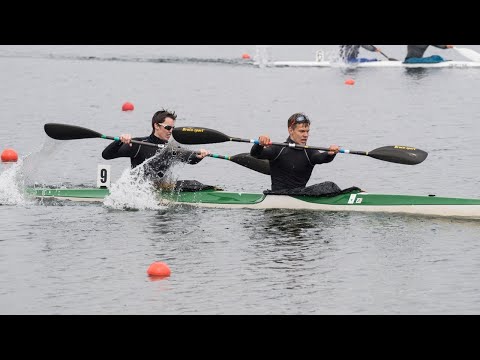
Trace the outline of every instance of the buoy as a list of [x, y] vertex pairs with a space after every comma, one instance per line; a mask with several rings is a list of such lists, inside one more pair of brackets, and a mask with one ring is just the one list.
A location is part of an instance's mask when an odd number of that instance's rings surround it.
[[153, 262], [149, 267], [146, 273], [150, 276], [162, 277], [166, 277], [170, 276], [171, 272], [169, 268], [165, 263], [161, 262]]
[[18, 156], [17, 152], [14, 149], [8, 148], [2, 151], [1, 158], [2, 162], [15, 162], [18, 160]]
[[132, 111], [134, 110], [134, 106], [133, 104], [129, 102], [125, 102], [122, 106], [122, 111]]
[[242, 59], [250, 59], [251, 58], [249, 54], [248, 53], [244, 53], [243, 55], [242, 53]]
[[346, 85], [353, 85], [355, 84], [355, 80], [351, 79], [347, 79], [345, 82]]

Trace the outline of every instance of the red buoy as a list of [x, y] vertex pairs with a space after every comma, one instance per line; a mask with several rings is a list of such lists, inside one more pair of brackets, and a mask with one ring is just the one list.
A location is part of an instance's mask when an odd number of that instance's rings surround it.
[[134, 106], [133, 104], [129, 102], [125, 102], [122, 106], [122, 111], [132, 111], [134, 110]]
[[148, 276], [162, 277], [166, 277], [170, 276], [171, 272], [169, 268], [165, 263], [161, 262], [153, 262], [149, 267], [147, 271]]
[[18, 156], [17, 152], [14, 149], [8, 148], [2, 152], [1, 157], [2, 162], [15, 162], [18, 160]]

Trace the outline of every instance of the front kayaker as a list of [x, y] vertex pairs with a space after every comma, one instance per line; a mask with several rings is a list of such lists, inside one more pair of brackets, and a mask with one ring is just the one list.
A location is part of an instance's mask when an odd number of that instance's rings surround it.
[[[255, 144], [251, 149], [250, 154], [257, 159], [269, 159], [271, 175], [271, 191], [279, 191], [305, 188], [310, 178], [315, 165], [332, 162], [339, 151], [339, 146], [335, 145], [331, 145], [328, 152], [323, 152], [318, 150], [278, 146], [269, 146], [271, 142], [269, 135], [261, 135], [259, 138], [259, 145]], [[310, 129], [310, 120], [304, 113], [296, 113], [289, 117], [287, 124], [289, 136], [284, 143], [306, 145], [308, 140]]]
[[[162, 109], [154, 114], [152, 118], [152, 132], [149, 136], [137, 138], [132, 138], [131, 134], [122, 134], [119, 141], [115, 141], [106, 147], [102, 153], [102, 157], [107, 160], [123, 157], [129, 157], [131, 160], [131, 167], [135, 168], [158, 153], [156, 157], [150, 161], [145, 166], [145, 175], [154, 180], [161, 180], [165, 175], [168, 169], [176, 162], [184, 162], [190, 164], [196, 164], [211, 153], [204, 149], [197, 151], [186, 150], [174, 145], [168, 144], [175, 126], [175, 121], [177, 116], [175, 112]], [[131, 139], [150, 143], [167, 145], [163, 149], [131, 143]]]

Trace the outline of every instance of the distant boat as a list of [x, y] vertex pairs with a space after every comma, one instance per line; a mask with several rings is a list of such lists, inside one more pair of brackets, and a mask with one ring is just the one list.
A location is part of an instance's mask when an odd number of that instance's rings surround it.
[[253, 65], [260, 67], [315, 67], [326, 68], [335, 67], [340, 68], [344, 67], [355, 68], [388, 68], [392, 67], [397, 68], [471, 68], [480, 67], [480, 61], [464, 61], [448, 60], [438, 63], [417, 63], [407, 64], [400, 61], [392, 61], [384, 60], [353, 63], [335, 62], [325, 61], [324, 50], [317, 50], [315, 61], [271, 61], [266, 51], [258, 52]]

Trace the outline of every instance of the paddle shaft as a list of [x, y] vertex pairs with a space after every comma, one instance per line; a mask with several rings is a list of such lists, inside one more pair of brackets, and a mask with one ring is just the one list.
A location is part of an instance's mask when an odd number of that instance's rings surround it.
[[[163, 144], [157, 144], [146, 142], [136, 140], [132, 140], [129, 142], [136, 144], [150, 146], [150, 147], [163, 148], [167, 145]], [[106, 139], [118, 141], [120, 141], [120, 137], [115, 137], [103, 135], [102, 134], [101, 138]]]
[[[167, 145], [164, 144], [157, 144], [139, 141], [135, 140], [131, 140], [131, 144], [132, 143], [154, 147], [163, 148]], [[206, 155], [213, 158], [218, 158], [226, 160], [230, 160], [231, 157], [227, 155], [211, 154]], [[102, 138], [118, 141], [120, 141], [119, 137], [116, 137], [102, 136]], [[200, 154], [200, 151], [194, 151], [195, 154]]]
[[382, 55], [386, 58], [390, 60], [390, 59], [386, 54], [381, 51], [377, 49], [381, 55]]
[[[135, 140], [131, 140], [131, 144], [132, 143], [154, 147], [163, 148], [167, 145], [164, 144], [157, 144], [139, 141]], [[211, 154], [206, 155], [213, 158], [218, 158], [226, 160], [231, 160], [231, 157], [227, 155]], [[120, 138], [118, 137], [102, 136], [102, 138], [107, 139], [118, 141], [120, 141]], [[200, 151], [195, 151], [193, 152], [200, 155]]]
[[371, 46], [376, 50], [374, 51], [378, 52], [390, 61], [397, 61], [396, 59], [392, 58], [391, 58], [377, 48], [373, 45], [369, 45]]
[[[288, 147], [300, 149], [309, 149], [323, 151], [330, 151], [330, 149], [325, 147], [318, 147], [305, 145], [301, 145], [294, 143], [287, 143], [271, 142], [269, 145]], [[362, 151], [354, 151], [346, 149], [341, 148], [340, 150], [339, 148], [339, 153], [345, 153], [359, 155], [368, 155], [368, 152]], [[259, 145], [259, 141], [257, 140], [252, 139], [230, 138], [230, 141], [251, 143]]]

